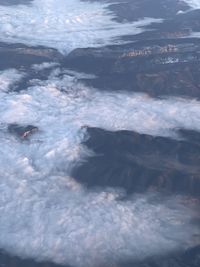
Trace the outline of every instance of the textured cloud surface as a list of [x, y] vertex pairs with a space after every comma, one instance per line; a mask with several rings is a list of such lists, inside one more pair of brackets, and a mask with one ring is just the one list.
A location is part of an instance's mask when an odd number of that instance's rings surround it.
[[[19, 256], [26, 257], [31, 257], [38, 260], [49, 260], [63, 264], [67, 263], [77, 267], [110, 265], [119, 261], [127, 259], [139, 259], [150, 256], [186, 248], [195, 244], [200, 228], [191, 222], [197, 215], [187, 200], [180, 197], [171, 197], [163, 199], [156, 195], [136, 195], [127, 200], [121, 201], [122, 192], [111, 189], [107, 189], [96, 191], [89, 191], [69, 177], [71, 167], [90, 153], [80, 144], [86, 136], [84, 125], [100, 127], [111, 130], [129, 129], [159, 135], [171, 135], [173, 128], [180, 127], [200, 129], [200, 103], [194, 100], [172, 99], [158, 100], [152, 99], [144, 95], [106, 92], [102, 93], [79, 84], [73, 74], [54, 69], [46, 81], [32, 80], [31, 85], [26, 91], [16, 92], [8, 92], [22, 76], [16, 70], [9, 70], [0, 73], [0, 116], [1, 120], [0, 131], [0, 248]], [[22, 142], [7, 132], [6, 127], [7, 123], [32, 124], [39, 127], [40, 132], [27, 141]], [[43, 65], [35, 67], [36, 71], [52, 65]]]
[[89, 192], [81, 187], [68, 177], [54, 177], [28, 176], [24, 177], [17, 174], [1, 177], [0, 214], [0, 247], [12, 253], [25, 257], [32, 257], [38, 260], [50, 260], [62, 264], [66, 263], [76, 266], [108, 266], [121, 260], [128, 259], [139, 259], [162, 253], [165, 254], [172, 251], [186, 248], [195, 244], [192, 236], [198, 234], [198, 227], [189, 222], [194, 214], [186, 207], [183, 199], [177, 197], [163, 200], [155, 196], [137, 196], [127, 201], [119, 201], [120, 194], [115, 191]]
[[[0, 71], [0, 223], [0, 248], [15, 255], [42, 260], [47, 260], [79, 267], [113, 266], [117, 262], [129, 259], [137, 260], [150, 256], [188, 248], [199, 241], [199, 227], [194, 222], [198, 215], [195, 207], [187, 198], [176, 196], [162, 197], [157, 194], [136, 195], [125, 198], [122, 191], [110, 188], [90, 191], [71, 177], [71, 169], [92, 154], [82, 143], [87, 137], [87, 126], [98, 127], [111, 131], [122, 130], [132, 130], [142, 133], [177, 138], [176, 130], [180, 128], [191, 129], [200, 131], [200, 102], [196, 100], [176, 98], [154, 99], [144, 94], [117, 92], [101, 92], [92, 88], [87, 88], [76, 80], [84, 75], [62, 70], [54, 63], [44, 63], [40, 65], [33, 65], [31, 71], [36, 77], [38, 72], [46, 71], [51, 73], [46, 80], [30, 80], [28, 89], [16, 93], [17, 84], [26, 74], [14, 69]], [[138, 34], [144, 30], [144, 26], [162, 21], [148, 18], [132, 23], [119, 23], [114, 20], [114, 16], [108, 9], [108, 4], [104, 3], [75, 0], [35, 0], [27, 5], [0, 5], [0, 41], [14, 43], [18, 42], [33, 46], [42, 45], [54, 48], [65, 54], [78, 47], [95, 47], [112, 43], [118, 43], [121, 35]], [[27, 140], [21, 140], [8, 130], [8, 125], [12, 123], [23, 125], [32, 124], [40, 130]], [[186, 1], [195, 8], [199, 1]]]
[[194, 9], [200, 9], [200, 0], [184, 0], [184, 2], [185, 2]]
[[[160, 136], [173, 136], [176, 129], [182, 128], [187, 129], [200, 130], [200, 102], [194, 99], [187, 99], [171, 97], [167, 97], [162, 99], [154, 99], [145, 94], [141, 94], [121, 92], [101, 92], [93, 88], [88, 88], [78, 82], [75, 74], [55, 68], [52, 72], [47, 80], [43, 81], [38, 80], [34, 80], [29, 83], [33, 84], [26, 90], [18, 94], [10, 94], [2, 93], [3, 102], [0, 108], [1, 120], [2, 123], [30, 123], [38, 125], [44, 132], [54, 132], [54, 136], [62, 131], [66, 133], [66, 128], [71, 131], [79, 129], [86, 125], [93, 127], [98, 127], [110, 130], [133, 130], [142, 133], [147, 133]], [[79, 78], [84, 75], [77, 74]], [[10, 70], [1, 75], [6, 75]], [[65, 125], [69, 125], [68, 129]], [[44, 68], [42, 63], [41, 68]]]
[[75, 0], [34, 0], [32, 4], [15, 6], [0, 6], [0, 14], [1, 18], [0, 31], [0, 40], [14, 43], [19, 42], [29, 45], [43, 45], [49, 47], [55, 48], [64, 53], [67, 53], [77, 47], [94, 47], [115, 42], [118, 42], [117, 38], [123, 35], [132, 34], [137, 34], [143, 31], [142, 27], [150, 24], [153, 22], [158, 22], [161, 20], [148, 18], [132, 23], [118, 23], [113, 20], [114, 16], [107, 8], [107, 4], [103, 3]]
[[1, 93], [3, 91], [5, 92], [9, 90], [11, 86], [12, 84], [12, 86], [24, 76], [24, 74], [14, 69], [10, 69], [5, 71], [0, 71], [0, 89]]

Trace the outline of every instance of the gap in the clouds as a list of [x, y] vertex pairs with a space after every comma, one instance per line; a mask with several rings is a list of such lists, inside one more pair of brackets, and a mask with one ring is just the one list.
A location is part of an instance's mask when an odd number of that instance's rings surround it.
[[92, 73], [97, 76], [93, 79], [86, 78], [82, 80], [86, 86], [91, 86], [102, 91], [121, 91], [136, 92], [140, 93], [144, 92], [153, 97], [169, 96], [186, 97], [191, 97], [199, 99], [200, 93], [199, 85], [200, 81], [199, 70], [200, 72], [200, 58], [199, 54], [200, 48], [198, 39], [186, 38], [175, 39], [171, 38], [166, 38], [160, 40], [154, 39], [142, 41], [141, 40], [134, 43], [116, 46], [109, 46], [98, 48], [77, 49], [71, 52], [68, 56], [63, 58], [62, 65], [68, 68], [81, 72]]
[[[163, 265], [171, 267], [172, 263], [182, 267], [183, 265], [188, 264], [188, 266], [197, 267], [199, 267], [200, 263], [199, 252], [200, 254], [200, 246], [196, 246], [195, 248], [189, 249], [184, 252], [172, 253], [166, 256], [161, 256], [151, 257], [145, 260], [137, 261], [123, 261], [121, 262], [116, 266], [121, 267], [147, 267], [145, 266], [152, 267], [163, 266]], [[18, 266], [23, 267], [69, 267], [71, 266], [63, 265], [58, 265], [51, 262], [37, 262], [31, 259], [22, 259], [18, 257], [15, 257], [4, 252], [0, 252], [0, 266], [5, 267], [14, 267]]]
[[52, 262], [38, 262], [33, 259], [24, 259], [10, 254], [5, 252], [6, 251], [0, 250], [0, 266], [3, 267], [18, 267], [16, 266], [23, 267], [72, 267], [68, 265], [59, 265]]
[[[174, 38], [180, 39], [181, 41], [181, 37], [190, 37], [190, 32], [199, 30], [200, 20], [199, 22], [200, 13], [200, 9], [190, 10], [189, 12], [177, 14], [173, 19], [169, 20], [165, 20], [162, 24], [158, 25], [154, 25], [155, 32], [154, 30], [153, 35], [158, 35], [161, 33], [162, 38], [168, 34], [166, 34], [167, 32], [170, 37], [170, 32], [172, 37], [174, 32]], [[145, 33], [142, 34], [145, 35]], [[158, 39], [160, 39], [159, 36]]]
[[22, 44], [10, 44], [2, 42], [0, 42], [0, 70], [8, 69], [13, 68], [24, 71], [29, 71], [34, 64], [41, 64], [44, 62], [57, 62], [61, 60], [62, 56], [59, 52], [54, 49], [52, 49], [40, 46], [34, 47], [27, 46]]
[[1, 0], [0, 2], [0, 6], [3, 5], [7, 6], [18, 5], [23, 5], [21, 4], [25, 5], [29, 4], [34, 0]]
[[185, 266], [198, 267], [200, 266], [200, 256], [199, 258], [200, 252], [200, 246], [197, 246], [193, 248], [185, 251], [168, 255], [167, 257], [165, 256], [152, 257], [144, 261], [134, 262], [130, 261], [130, 262], [127, 261], [122, 263], [120, 266], [125, 267], [149, 267], [166, 266], [170, 267], [174, 266], [181, 267]]
[[180, 129], [179, 132], [182, 137], [186, 140], [187, 140], [191, 143], [198, 146], [200, 145], [200, 132], [199, 132], [192, 130]]
[[89, 187], [122, 187], [129, 193], [159, 190], [170, 193], [179, 193], [200, 196], [200, 179], [199, 175], [200, 169], [200, 161], [198, 156], [200, 149], [200, 133], [194, 131], [180, 130], [180, 132], [185, 139], [179, 140], [175, 140], [163, 137], [156, 137], [127, 131], [111, 132], [96, 128], [88, 128], [89, 139], [84, 144], [90, 149], [96, 153], [80, 166], [76, 167], [73, 171], [73, 176], [80, 182]]
[[[109, 2], [110, 4], [109, 9], [116, 14], [116, 18], [114, 19], [119, 22], [130, 21], [134, 21], [141, 18], [146, 17], [162, 18], [166, 19], [170, 19], [175, 16], [179, 10], [183, 10], [184, 11], [188, 9], [188, 6], [183, 1], [173, 0], [155, 0], [151, 1], [147, 0], [143, 0], [141, 4], [141, 0], [128, 0], [124, 1], [118, 0], [100, 0], [103, 2]], [[92, 1], [97, 1], [98, 3], [98, 0], [94, 0]], [[86, 1], [88, 0], [84, 0], [82, 1]]]
[[[169, 18], [164, 19], [162, 23], [155, 23], [146, 26], [146, 31], [143, 32], [137, 35], [130, 34], [126, 36], [123, 36], [120, 38], [126, 42], [134, 42], [141, 41], [142, 45], [148, 41], [153, 41], [159, 43], [163, 41], [172, 40], [176, 41], [177, 42], [184, 42], [183, 37], [187, 38], [191, 38], [191, 41], [196, 42], [198, 42], [198, 35], [196, 36], [191, 36], [192, 32], [197, 32], [199, 31], [200, 23], [199, 19], [200, 15], [200, 10], [198, 9], [193, 9], [186, 12], [176, 14], [178, 15], [172, 16], [169, 20]], [[196, 38], [197, 40], [194, 39]]]

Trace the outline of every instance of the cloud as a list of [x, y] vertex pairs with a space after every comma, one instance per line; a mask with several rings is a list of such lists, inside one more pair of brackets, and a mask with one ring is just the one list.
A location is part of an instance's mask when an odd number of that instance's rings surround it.
[[200, 9], [200, 0], [182, 0], [189, 5], [192, 9]]
[[113, 20], [114, 16], [107, 8], [109, 4], [94, 2], [83, 2], [79, 0], [59, 0], [55, 1], [49, 0], [34, 0], [31, 4], [27, 5], [11, 6], [0, 6], [1, 25], [0, 26], [0, 40], [4, 42], [21, 43], [34, 46], [41, 45], [57, 49], [63, 53], [67, 53], [76, 48], [91, 47], [95, 47], [110, 44], [119, 43], [120, 36], [131, 34], [137, 34], [144, 31], [144, 27], [154, 22], [161, 22], [160, 19], [147, 18], [131, 23], [127, 22], [123, 23], [119, 23]]
[[125, 201], [120, 200], [121, 192], [116, 190], [94, 191], [88, 191], [70, 177], [62, 176], [43, 176], [42, 173], [35, 175], [26, 172], [28, 163], [25, 159], [19, 158], [17, 164], [24, 172], [17, 172], [1, 175], [0, 198], [0, 247], [9, 252], [22, 257], [33, 258], [37, 260], [48, 260], [62, 264], [70, 264], [74, 266], [107, 266], [125, 259], [135, 260], [158, 254], [164, 254], [187, 248], [195, 244], [195, 235], [199, 234], [199, 227], [191, 222], [191, 218], [195, 218], [195, 213], [187, 205], [187, 200], [180, 197], [174, 197], [163, 199], [157, 195], [137, 195]]
[[17, 83], [18, 82], [23, 78], [25, 74], [16, 70], [17, 69], [9, 69], [5, 71], [0, 71], [0, 92], [5, 92], [9, 91], [10, 87]]
[[66, 70], [62, 71], [57, 67], [51, 73], [48, 79], [44, 81], [34, 80], [29, 81], [31, 85], [27, 90], [14, 94], [4, 94], [2, 104], [0, 108], [1, 119], [1, 123], [37, 124], [43, 132], [44, 137], [49, 131], [51, 136], [46, 136], [43, 140], [48, 140], [57, 136], [69, 136], [71, 132], [74, 137], [78, 135], [74, 133], [79, 133], [84, 132], [83, 126], [97, 127], [112, 131], [121, 130], [132, 130], [141, 133], [145, 133], [157, 136], [165, 136], [176, 137], [176, 129], [182, 128], [200, 131], [200, 101], [193, 99], [188, 99], [172, 97], [168, 97], [161, 99], [154, 99], [145, 94], [140, 94], [125, 92], [99, 91], [93, 88], [88, 88], [77, 81], [77, 77], [84, 77], [84, 74], [77, 74]]
[[[86, 129], [82, 126], [87, 125], [99, 127], [114, 131], [124, 129], [160, 135], [173, 135], [173, 128], [180, 127], [200, 129], [200, 105], [198, 101], [172, 98], [156, 100], [144, 95], [126, 93], [100, 92], [92, 88], [88, 88], [77, 82], [76, 73], [62, 71], [58, 68], [53, 70], [46, 81], [34, 80], [30, 81], [31, 85], [26, 91], [7, 93], [0, 91], [1, 104], [0, 109], [1, 126], [0, 137], [0, 248], [18, 256], [32, 258], [39, 260], [48, 260], [63, 264], [67, 263], [77, 267], [108, 265], [126, 259], [131, 259], [135, 260], [158, 254], [165, 254], [175, 250], [184, 249], [193, 245], [198, 241], [199, 227], [191, 221], [198, 216], [190, 205], [190, 200], [179, 196], [174, 197], [162, 198], [158, 195], [135, 195], [126, 200], [121, 201], [123, 194], [120, 190], [108, 189], [89, 191], [70, 177], [71, 168], [91, 153], [81, 143], [87, 136]], [[39, 127], [40, 131], [28, 141], [22, 142], [6, 131], [6, 127], [9, 123], [32, 124]], [[20, 74], [13, 70], [8, 70], [1, 73], [2, 81], [8, 81], [6, 86], [10, 88]], [[79, 74], [80, 78], [85, 75]]]
[[59, 63], [53, 62], [44, 62], [40, 64], [36, 64], [32, 65], [32, 69], [38, 72], [46, 69], [50, 69], [55, 67], [59, 65]]

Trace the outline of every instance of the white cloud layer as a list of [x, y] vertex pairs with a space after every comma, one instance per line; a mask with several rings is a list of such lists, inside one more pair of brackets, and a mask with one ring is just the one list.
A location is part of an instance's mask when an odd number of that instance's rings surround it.
[[195, 9], [200, 9], [200, 0], [182, 0], [185, 2], [192, 8]]
[[0, 6], [0, 15], [1, 19], [0, 28], [0, 41], [5, 41], [13, 43], [20, 42], [25, 44], [34, 46], [39, 45], [43, 45], [49, 47], [58, 49], [61, 53], [67, 53], [76, 48], [93, 47], [119, 42], [118, 37], [129, 34], [137, 34], [143, 31], [143, 27], [152, 23], [153, 22], [159, 22], [162, 20], [156, 19], [146, 18], [142, 20], [131, 23], [127, 22], [123, 23], [118, 23], [113, 20], [114, 16], [107, 8], [108, 4], [97, 2], [89, 2], [77, 0], [33, 0], [32, 4], [28, 5], [10, 6]]
[[9, 90], [11, 86], [18, 82], [23, 76], [24, 78], [24, 73], [18, 71], [14, 69], [10, 69], [5, 71], [0, 71], [0, 91], [3, 92], [1, 91], [5, 92]]
[[[200, 105], [198, 101], [173, 98], [155, 100], [143, 94], [102, 92], [84, 86], [77, 82], [77, 77], [83, 77], [72, 72], [62, 71], [58, 68], [52, 72], [47, 81], [32, 80], [28, 89], [19, 93], [10, 91], [25, 74], [13, 69], [0, 72], [0, 229], [0, 248], [19, 256], [33, 258], [37, 260], [50, 260], [58, 263], [81, 267], [96, 267], [110, 265], [119, 261], [129, 259], [135, 260], [162, 253], [165, 254], [172, 251], [187, 248], [199, 241], [199, 228], [191, 221], [198, 215], [183, 197], [171, 197], [162, 201], [157, 195], [137, 195], [125, 201], [119, 200], [122, 192], [112, 189], [107, 189], [100, 191], [89, 191], [70, 177], [71, 168], [91, 153], [81, 143], [87, 136], [85, 125], [102, 128], [113, 131], [118, 130], [129, 130], [156, 135], [176, 137], [173, 129], [182, 128], [200, 130]], [[94, 47], [119, 42], [119, 37], [128, 34], [137, 34], [143, 31], [142, 27], [161, 20], [147, 19], [136, 22], [119, 24], [113, 20], [114, 15], [108, 11], [106, 4], [86, 2], [75, 0], [34, 0], [31, 5], [9, 6], [0, 6], [0, 41], [15, 43], [19, 42], [29, 45], [42, 45], [58, 49], [61, 53], [67, 53], [78, 47]], [[22, 142], [7, 132], [8, 123], [33, 124], [40, 129], [29, 141]], [[41, 71], [46, 68], [56, 68], [54, 63], [45, 63], [40, 65], [34, 65], [32, 70]]]
[[[199, 229], [190, 220], [196, 215], [186, 206], [187, 202], [178, 197], [162, 200], [155, 196], [137, 196], [127, 201], [120, 201], [118, 192], [114, 191], [90, 192], [83, 188], [72, 179], [68, 177], [24, 176], [17, 174], [1, 177], [0, 198], [0, 247], [11, 253], [24, 257], [31, 257], [37, 260], [50, 260], [59, 263], [82, 267], [109, 266], [117, 262], [130, 259], [134, 260], [143, 259], [149, 256], [169, 253], [181, 249], [185, 249], [195, 244], [195, 235], [199, 234]], [[23, 169], [27, 163], [17, 161]]]
[[[200, 130], [200, 104], [197, 100], [170, 99], [156, 100], [144, 95], [125, 93], [101, 92], [86, 87], [78, 83], [72, 73], [62, 72], [56, 68], [46, 81], [32, 80], [32, 85], [25, 91], [18, 93], [0, 89], [0, 116], [1, 120], [0, 137], [0, 247], [11, 253], [24, 257], [31, 257], [37, 260], [49, 260], [63, 264], [67, 263], [73, 266], [83, 267], [87, 266], [91, 267], [108, 266], [119, 261], [130, 259], [135, 260], [158, 254], [165, 254], [172, 251], [187, 248], [199, 241], [199, 227], [192, 223], [192, 219], [196, 218], [197, 214], [182, 197], [173, 197], [163, 200], [155, 195], [137, 195], [125, 201], [120, 201], [121, 192], [113, 189], [107, 189], [100, 191], [89, 191], [69, 177], [71, 168], [90, 153], [80, 144], [86, 136], [85, 130], [82, 126], [87, 125], [99, 127], [109, 130], [120, 130], [124, 129], [157, 135], [171, 135], [174, 128], [181, 127]], [[22, 142], [7, 132], [5, 127], [8, 123], [31, 124], [39, 127], [40, 131], [28, 141]], [[16, 82], [16, 71], [8, 70], [1, 73], [1, 79], [10, 82], [1, 82], [0, 88], [5, 88], [5, 83], [11, 85]]]
[[[187, 99], [172, 97], [168, 97], [161, 99], [154, 99], [145, 94], [125, 92], [99, 91], [93, 88], [89, 88], [77, 82], [77, 78], [83, 78], [85, 74], [77, 74], [68, 70], [61, 71], [58, 67], [51, 72], [48, 79], [44, 81], [36, 80], [30, 81], [31, 86], [26, 90], [18, 94], [8, 94], [2, 93], [2, 104], [0, 108], [1, 123], [18, 123], [25, 124], [30, 123], [38, 125], [44, 132], [52, 131], [54, 138], [57, 129], [66, 133], [66, 125], [69, 125], [70, 133], [73, 129], [77, 132], [84, 126], [98, 127], [112, 131], [121, 130], [130, 130], [160, 136], [175, 136], [175, 130], [180, 128], [189, 129], [200, 131], [200, 101], [193, 99]], [[8, 69], [5, 73], [5, 75], [11, 71]], [[13, 83], [15, 80], [15, 76], [11, 76], [14, 78]], [[51, 127], [47, 127], [50, 123]]]

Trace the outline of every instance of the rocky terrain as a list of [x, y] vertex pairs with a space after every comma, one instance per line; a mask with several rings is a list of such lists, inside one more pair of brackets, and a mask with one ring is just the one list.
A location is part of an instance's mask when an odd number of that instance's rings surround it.
[[182, 140], [178, 141], [161, 137], [156, 137], [123, 131], [114, 133], [96, 129], [88, 128], [90, 138], [85, 144], [94, 151], [96, 155], [88, 160], [89, 161], [74, 171], [74, 176], [83, 183], [90, 186], [103, 186], [108, 185], [112, 187], [122, 187], [130, 193], [135, 192], [143, 192], [147, 190], [162, 190], [168, 193], [182, 193], [196, 196], [200, 196], [200, 179], [199, 175], [200, 169], [200, 159], [199, 155], [200, 145], [200, 137], [199, 133], [193, 132], [181, 131]]
[[[108, 47], [100, 49], [79, 49], [72, 52], [65, 61], [64, 64], [74, 69], [82, 71], [84, 69], [90, 73], [95, 73], [98, 77], [91, 80], [86, 80], [85, 83], [104, 90], [125, 90], [137, 92], [145, 92], [154, 97], [170, 95], [179, 96], [187, 96], [199, 98], [200, 92], [199, 84], [200, 82], [198, 73], [200, 69], [200, 45], [199, 40], [187, 38], [185, 39], [150, 40], [145, 42], [139, 41], [133, 44], [129, 44], [118, 47]], [[80, 65], [82, 61], [84, 65]]]
[[[116, 0], [108, 0], [112, 3], [108, 9], [116, 15], [115, 20], [121, 23], [128, 21], [134, 21], [145, 17], [162, 18], [161, 22], [152, 24], [146, 27], [146, 31], [138, 34], [122, 36], [123, 43], [116, 45], [108, 45], [95, 48], [78, 48], [65, 55], [53, 48], [41, 46], [30, 46], [19, 43], [11, 44], [0, 42], [0, 70], [15, 68], [27, 74], [13, 86], [9, 93], [25, 91], [34, 80], [46, 81], [52, 70], [54, 65], [41, 69], [34, 68], [34, 64], [49, 63], [58, 64], [60, 68], [93, 75], [76, 78], [88, 87], [93, 87], [102, 92], [116, 92], [141, 93], [156, 99], [164, 99], [168, 97], [174, 97], [188, 99], [200, 100], [200, 38], [197, 38], [200, 31], [200, 10], [189, 10], [188, 6], [184, 1], [164, 0], [128, 0], [124, 1]], [[108, 187], [115, 188], [121, 188], [126, 192], [124, 197], [120, 201], [124, 201], [134, 193], [159, 192], [165, 196], [176, 194], [186, 197], [188, 203], [193, 202], [199, 205], [200, 199], [200, 133], [195, 130], [190, 130], [180, 127], [176, 129], [176, 138], [170, 137], [153, 136], [149, 134], [143, 134], [133, 131], [110, 131], [90, 126], [84, 126], [88, 138], [83, 142], [84, 146], [94, 152], [72, 170], [72, 176], [82, 185], [89, 190]], [[158, 255], [139, 261], [128, 260], [111, 266], [93, 266], [97, 267], [200, 267], [200, 255], [199, 236], [195, 236], [196, 246], [184, 251], [177, 251], [163, 255]], [[8, 123], [4, 131], [23, 144], [42, 130], [36, 124], [28, 124]], [[16, 257], [1, 250], [0, 257], [0, 267], [62, 267], [50, 262], [42, 262]], [[32, 2], [21, 0], [2, 0], [0, 4], [4, 6]], [[199, 226], [200, 222], [198, 219], [195, 224]]]

